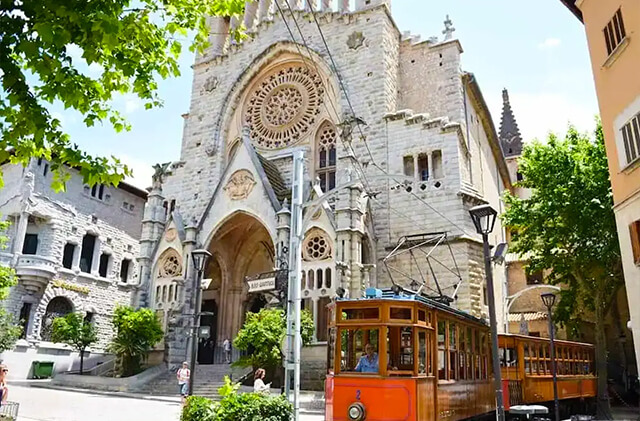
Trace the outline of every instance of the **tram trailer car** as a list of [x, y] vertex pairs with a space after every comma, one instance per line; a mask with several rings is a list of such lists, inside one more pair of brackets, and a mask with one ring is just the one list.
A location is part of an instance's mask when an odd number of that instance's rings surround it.
[[395, 420], [418, 421], [445, 421], [495, 419], [495, 401], [490, 350], [490, 331], [486, 322], [431, 299], [405, 291], [384, 291], [368, 289], [364, 299], [338, 299], [329, 306], [328, 372], [325, 385], [326, 400], [325, 419], [329, 421], [391, 421]]
[[[550, 339], [510, 334], [500, 334], [499, 339], [501, 374], [503, 385], [503, 391], [506, 411], [513, 405], [534, 404], [548, 406], [552, 415], [554, 394], [550, 347]], [[554, 340], [557, 365], [557, 382], [561, 416], [567, 417], [572, 414], [594, 414], [597, 385], [597, 378], [595, 372], [595, 347], [590, 344], [558, 340]]]

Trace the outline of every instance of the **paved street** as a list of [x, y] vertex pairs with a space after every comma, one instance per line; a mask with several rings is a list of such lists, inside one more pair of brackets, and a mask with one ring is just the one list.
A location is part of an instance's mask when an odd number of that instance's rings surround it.
[[[10, 400], [20, 402], [19, 421], [26, 421], [166, 421], [178, 421], [180, 407], [178, 403], [112, 396], [98, 395], [84, 393], [25, 387], [11, 386]], [[306, 415], [300, 418], [304, 421], [321, 421], [324, 417], [316, 415]]]

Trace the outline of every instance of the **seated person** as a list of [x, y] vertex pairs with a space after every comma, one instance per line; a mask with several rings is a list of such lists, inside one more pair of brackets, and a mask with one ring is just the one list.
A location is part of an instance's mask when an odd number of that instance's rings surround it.
[[356, 372], [369, 373], [378, 373], [379, 369], [378, 354], [374, 352], [374, 350], [371, 344], [367, 343], [365, 346], [365, 355], [361, 356], [361, 357], [355, 369]]

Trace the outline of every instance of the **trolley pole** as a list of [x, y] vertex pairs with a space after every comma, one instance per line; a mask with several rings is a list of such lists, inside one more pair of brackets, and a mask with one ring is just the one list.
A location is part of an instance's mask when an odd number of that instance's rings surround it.
[[302, 217], [303, 192], [304, 186], [303, 179], [304, 155], [303, 151], [296, 151], [293, 157], [293, 170], [291, 210], [291, 222], [289, 256], [289, 277], [287, 309], [287, 360], [285, 364], [285, 392], [288, 398], [292, 401], [294, 409], [294, 421], [299, 421], [300, 401], [300, 378], [301, 328], [301, 299], [300, 294], [301, 259]]
[[505, 421], [505, 416], [502, 385], [499, 355], [498, 340], [497, 325], [495, 303], [495, 298], [493, 282], [493, 277], [491, 257], [488, 239], [488, 234], [483, 233], [483, 243], [485, 266], [487, 285], [488, 301], [490, 321], [492, 350], [492, 357], [496, 398], [497, 416], [497, 421]]

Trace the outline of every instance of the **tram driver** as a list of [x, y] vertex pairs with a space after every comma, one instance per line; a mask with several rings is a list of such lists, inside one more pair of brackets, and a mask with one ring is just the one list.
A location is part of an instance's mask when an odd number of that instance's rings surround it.
[[361, 356], [359, 361], [355, 369], [356, 372], [369, 373], [378, 373], [379, 369], [379, 365], [378, 354], [374, 351], [373, 347], [369, 342], [365, 346], [365, 355]]

